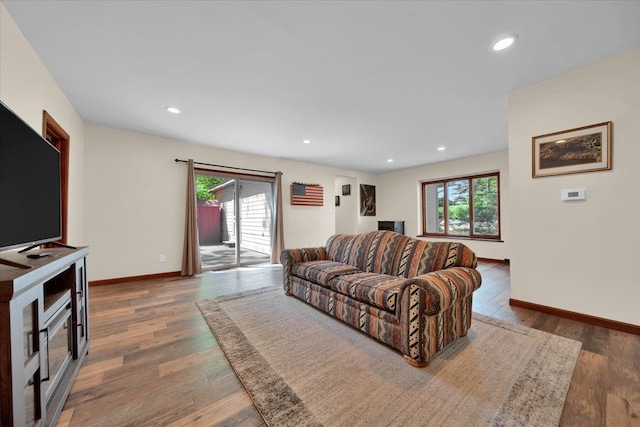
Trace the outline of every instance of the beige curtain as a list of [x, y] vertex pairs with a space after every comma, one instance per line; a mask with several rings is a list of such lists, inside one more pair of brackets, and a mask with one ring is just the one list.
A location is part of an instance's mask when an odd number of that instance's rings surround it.
[[282, 176], [282, 172], [278, 171], [275, 175], [274, 187], [275, 216], [274, 220], [273, 235], [271, 251], [271, 262], [274, 264], [280, 263], [280, 255], [285, 246], [284, 244], [283, 221], [282, 183], [281, 180]]
[[183, 253], [183, 258], [181, 276], [191, 276], [202, 273], [202, 267], [199, 249], [199, 244], [197, 224], [197, 207], [194, 163], [193, 159], [188, 159], [187, 191], [185, 217], [185, 231]]

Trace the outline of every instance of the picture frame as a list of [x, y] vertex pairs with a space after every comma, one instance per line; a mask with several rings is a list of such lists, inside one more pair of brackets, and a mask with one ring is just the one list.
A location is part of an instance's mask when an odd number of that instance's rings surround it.
[[350, 195], [351, 193], [351, 188], [350, 184], [345, 184], [347, 185], [342, 185], [342, 195], [345, 196]]
[[376, 216], [376, 197], [375, 186], [372, 185], [360, 184], [360, 216]]
[[336, 207], [340, 206], [340, 197], [341, 196], [337, 195], [335, 197], [335, 205]]
[[540, 177], [607, 170], [612, 170], [612, 121], [532, 137], [532, 178]]

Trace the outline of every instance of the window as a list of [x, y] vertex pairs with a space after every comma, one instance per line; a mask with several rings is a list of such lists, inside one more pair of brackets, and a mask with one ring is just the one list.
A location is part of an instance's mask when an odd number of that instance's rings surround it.
[[499, 173], [487, 174], [446, 180], [432, 181], [422, 183], [422, 234], [430, 236], [442, 236], [500, 240], [499, 189]]

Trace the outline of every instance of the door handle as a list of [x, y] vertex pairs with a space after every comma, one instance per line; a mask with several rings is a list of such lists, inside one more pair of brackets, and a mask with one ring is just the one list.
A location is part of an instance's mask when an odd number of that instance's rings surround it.
[[46, 334], [46, 345], [47, 365], [47, 376], [42, 378], [41, 377], [41, 382], [49, 381], [50, 377], [50, 367], [49, 362], [50, 364], [49, 343], [49, 328], [46, 328], [39, 331]]

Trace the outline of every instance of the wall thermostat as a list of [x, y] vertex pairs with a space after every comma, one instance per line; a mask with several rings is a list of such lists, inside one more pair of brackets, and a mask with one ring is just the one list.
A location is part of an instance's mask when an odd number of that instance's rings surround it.
[[584, 189], [565, 189], [561, 190], [561, 200], [564, 201], [573, 201], [586, 200], [586, 190]]

